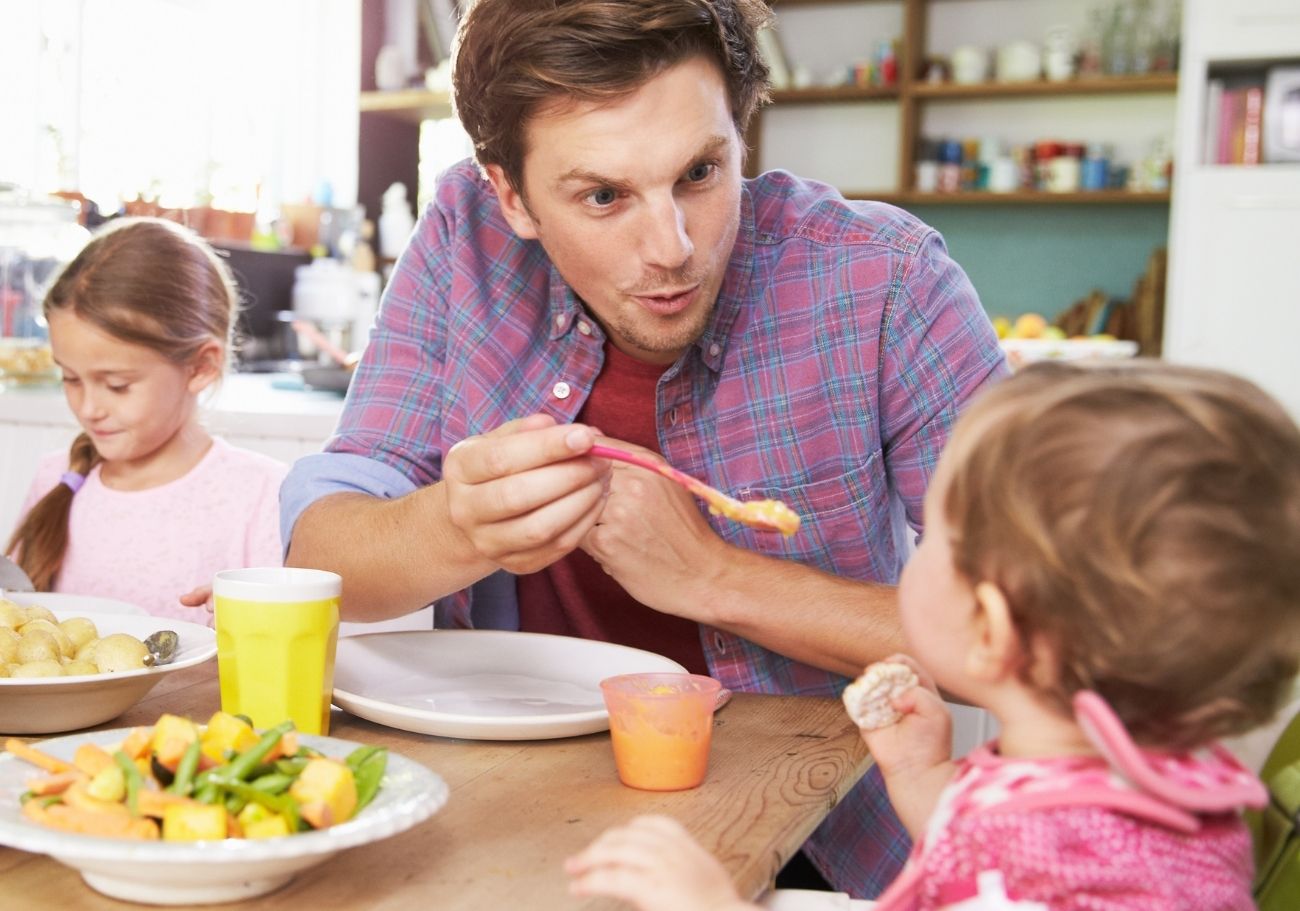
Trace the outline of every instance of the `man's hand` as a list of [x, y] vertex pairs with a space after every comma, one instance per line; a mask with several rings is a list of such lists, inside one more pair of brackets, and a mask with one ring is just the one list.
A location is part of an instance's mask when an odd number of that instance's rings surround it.
[[602, 460], [579, 458], [595, 441], [593, 430], [581, 425], [558, 425], [547, 415], [534, 415], [510, 422], [485, 435], [467, 438], [450, 449], [445, 455], [443, 477], [448, 513], [454, 526], [483, 558], [515, 574], [536, 572], [573, 550], [585, 537], [600, 514], [607, 488], [610, 467]]
[[[580, 544], [634, 599], [659, 611], [701, 620], [687, 611], [698, 599], [697, 593], [707, 582], [727, 545], [715, 534], [692, 496], [679, 485], [649, 470], [619, 462], [614, 464], [608, 497], [596, 523]], [[656, 454], [620, 441], [609, 441], [614, 445], [639, 452], [656, 461], [663, 460]]]
[[212, 585], [198, 587], [179, 596], [180, 603], [189, 607], [205, 607], [208, 613], [212, 615], [214, 608], [212, 598], [213, 592]]
[[718, 861], [705, 851], [676, 820], [663, 816], [640, 816], [625, 826], [606, 830], [585, 849], [565, 862], [565, 871], [571, 876], [570, 893], [580, 896], [604, 895], [620, 899], [643, 911], [732, 911], [754, 908], [741, 901], [726, 871]]

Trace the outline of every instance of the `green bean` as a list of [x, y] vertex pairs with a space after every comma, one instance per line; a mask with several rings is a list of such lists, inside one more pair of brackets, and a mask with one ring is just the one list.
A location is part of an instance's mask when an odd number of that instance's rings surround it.
[[186, 750], [178, 764], [172, 783], [168, 786], [167, 790], [173, 793], [188, 797], [193, 788], [194, 780], [200, 757], [201, 745], [199, 740], [195, 739], [187, 746]]
[[294, 757], [278, 760], [274, 765], [275, 770], [283, 774], [295, 777], [300, 774], [310, 760], [304, 756], [296, 756]]
[[246, 750], [231, 762], [222, 777], [243, 781], [254, 768], [260, 764], [285, 734], [293, 730], [293, 721], [285, 721], [273, 728], [267, 730], [256, 744]]
[[283, 815], [288, 822], [290, 833], [300, 829], [300, 820], [297, 805], [289, 795], [277, 795], [268, 793], [241, 781], [221, 780], [219, 785], [248, 802], [257, 803], [276, 813]]
[[355, 812], [359, 812], [374, 799], [380, 787], [386, 768], [388, 752], [385, 747], [373, 746], [364, 746], [356, 749], [346, 758], [345, 763], [353, 773], [357, 796], [357, 804]]
[[274, 794], [280, 794], [289, 788], [297, 776], [276, 772], [252, 779], [249, 783], [251, 787], [264, 792]]
[[143, 782], [139, 769], [131, 758], [119, 749], [113, 755], [114, 760], [123, 773], [126, 790], [126, 804], [132, 814], [138, 814], [138, 794]]

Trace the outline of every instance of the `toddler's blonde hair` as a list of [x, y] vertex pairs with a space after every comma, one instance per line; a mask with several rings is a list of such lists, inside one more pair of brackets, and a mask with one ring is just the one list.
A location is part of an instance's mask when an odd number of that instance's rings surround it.
[[1271, 717], [1289, 693], [1300, 656], [1300, 429], [1278, 404], [1250, 382], [1218, 371], [1139, 361], [1119, 366], [1034, 365], [1003, 381], [981, 397], [960, 421], [947, 454], [949, 484], [943, 508], [952, 527], [955, 566], [970, 582], [992, 581], [1005, 593], [1023, 639], [1044, 639], [1057, 661], [1049, 696], [1066, 709], [1074, 692], [1091, 688], [1108, 701], [1140, 744], [1180, 750], [1250, 729]]

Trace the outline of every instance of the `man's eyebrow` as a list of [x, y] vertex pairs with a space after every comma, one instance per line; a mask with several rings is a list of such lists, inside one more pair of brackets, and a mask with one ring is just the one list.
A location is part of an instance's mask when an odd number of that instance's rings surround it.
[[[625, 180], [609, 177], [579, 166], [566, 172], [556, 179], [555, 186], [559, 187], [568, 183], [583, 183], [596, 184], [618, 190], [631, 190], [631, 184]], [[690, 159], [688, 164], [681, 170], [686, 170], [697, 162], [714, 154], [729, 143], [729, 138], [723, 135], [718, 135], [709, 138]]]

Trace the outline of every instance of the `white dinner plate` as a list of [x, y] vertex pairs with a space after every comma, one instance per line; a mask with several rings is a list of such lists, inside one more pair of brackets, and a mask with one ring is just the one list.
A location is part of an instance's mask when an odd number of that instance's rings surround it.
[[[40, 774], [34, 767], [10, 754], [0, 754], [0, 844], [49, 856], [79, 871], [91, 887], [113, 897], [146, 904], [179, 905], [235, 901], [266, 893], [283, 885], [298, 872], [323, 861], [343, 849], [384, 839], [426, 820], [445, 804], [449, 791], [444, 779], [420, 764], [390, 751], [385, 774], [375, 799], [352, 820], [327, 829], [271, 839], [186, 842], [140, 841], [97, 837], [45, 828], [22, 816], [19, 798], [27, 780]], [[104, 746], [123, 741], [130, 729], [116, 729], [62, 737], [37, 744], [42, 751], [69, 761], [80, 744], [88, 741]], [[329, 737], [300, 735], [300, 742], [339, 760], [362, 744]]]
[[403, 730], [450, 737], [490, 740], [521, 740], [561, 738], [607, 730], [608, 718], [599, 686], [600, 679], [618, 674], [644, 672], [686, 672], [678, 662], [654, 653], [615, 644], [547, 634], [485, 630], [439, 630], [366, 634], [338, 640], [333, 703], [358, 717]]

